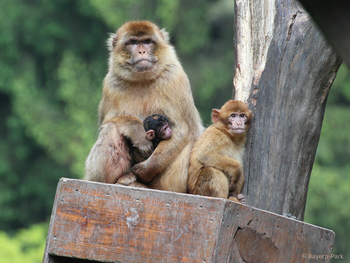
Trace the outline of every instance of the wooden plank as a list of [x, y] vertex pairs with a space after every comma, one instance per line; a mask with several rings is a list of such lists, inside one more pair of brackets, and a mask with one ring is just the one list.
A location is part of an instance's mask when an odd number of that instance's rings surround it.
[[77, 180], [62, 179], [59, 184], [58, 193], [55, 204], [52, 228], [48, 243], [48, 254], [104, 261], [141, 262], [196, 262], [200, 257], [203, 262], [210, 262], [220, 228], [220, 223], [225, 204], [225, 200], [213, 198], [204, 202], [196, 202], [201, 197], [194, 197], [189, 199], [187, 195], [125, 187], [108, 184], [95, 183]]
[[63, 262], [62, 257], [85, 259], [100, 262], [241, 262], [302, 262], [308, 262], [302, 255], [317, 255], [331, 253], [334, 237], [334, 232], [270, 213], [222, 199], [143, 189], [63, 178], [58, 185], [43, 262]]

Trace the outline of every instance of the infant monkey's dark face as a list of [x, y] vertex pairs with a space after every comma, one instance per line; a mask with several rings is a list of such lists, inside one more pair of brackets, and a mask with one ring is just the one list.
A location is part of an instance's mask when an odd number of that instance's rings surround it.
[[146, 131], [148, 138], [151, 140], [156, 138], [157, 139], [166, 140], [171, 138], [172, 136], [172, 130], [170, 126], [170, 121], [165, 116], [157, 114], [153, 114], [145, 119], [143, 123], [144, 123], [144, 127]]
[[171, 130], [170, 125], [166, 124], [167, 125], [164, 125], [161, 129], [160, 133], [159, 138], [165, 140], [170, 139], [172, 136], [172, 128]]

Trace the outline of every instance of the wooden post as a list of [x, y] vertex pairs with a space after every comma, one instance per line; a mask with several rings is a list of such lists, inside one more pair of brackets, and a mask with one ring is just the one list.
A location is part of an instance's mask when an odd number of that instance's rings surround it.
[[96, 262], [186, 262], [212, 263], [231, 262], [308, 262], [317, 255], [328, 256], [323, 262], [329, 262], [334, 241], [334, 232], [295, 220], [223, 199], [137, 188], [62, 178], [58, 185], [48, 234], [43, 263], [81, 263], [85, 260]]
[[234, 65], [234, 98], [247, 102], [254, 113], [254, 118], [248, 136], [246, 154], [244, 159], [245, 185], [243, 191], [246, 196], [249, 205], [280, 214], [289, 213], [302, 220], [304, 215], [309, 180], [319, 139], [328, 93], [340, 65], [341, 61], [327, 44], [322, 35], [309, 16], [295, 0], [236, 0], [235, 12], [234, 39], [235, 60]]

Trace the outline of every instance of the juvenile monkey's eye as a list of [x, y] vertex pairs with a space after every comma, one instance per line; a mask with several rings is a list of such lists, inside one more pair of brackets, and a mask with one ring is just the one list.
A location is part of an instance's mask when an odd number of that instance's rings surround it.
[[231, 117], [236, 117], [236, 114], [231, 114]]
[[243, 117], [241, 118], [245, 117], [245, 114], [241, 114], [240, 117]]

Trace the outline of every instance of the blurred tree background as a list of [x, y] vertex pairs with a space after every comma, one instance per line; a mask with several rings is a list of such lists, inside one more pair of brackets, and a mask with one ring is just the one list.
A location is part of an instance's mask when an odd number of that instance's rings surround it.
[[[0, 241], [0, 258], [6, 262], [41, 262], [57, 182], [60, 177], [82, 178], [85, 159], [97, 136], [97, 106], [101, 97], [102, 81], [107, 71], [107, 53], [106, 42], [109, 32], [113, 32], [127, 20], [150, 20], [167, 29], [185, 70], [189, 76], [196, 104], [206, 125], [210, 124], [210, 109], [219, 107], [232, 96], [233, 54], [233, 15], [234, 9], [232, 0], [145, 0], [14, 0], [0, 2], [0, 118]], [[346, 233], [350, 230], [350, 207], [343, 204], [350, 198], [350, 166], [348, 162], [350, 154], [350, 122], [346, 121], [350, 111], [350, 74], [346, 68], [342, 67], [329, 96], [321, 139], [310, 184], [305, 221], [334, 230], [336, 234], [335, 253], [342, 253], [350, 259], [350, 243]]]

